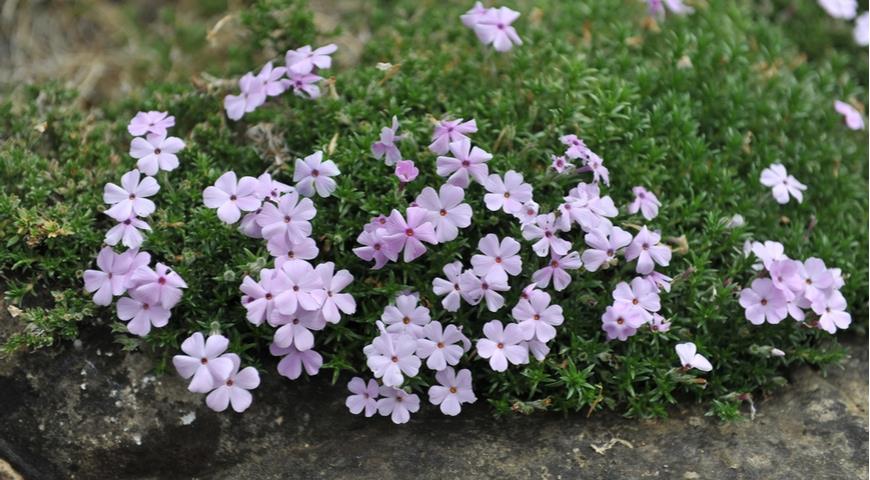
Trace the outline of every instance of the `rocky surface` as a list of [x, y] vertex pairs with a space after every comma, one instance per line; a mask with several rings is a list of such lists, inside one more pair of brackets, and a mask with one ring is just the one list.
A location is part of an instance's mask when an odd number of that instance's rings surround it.
[[344, 406], [344, 387], [329, 385], [325, 378], [292, 382], [267, 374], [251, 409], [243, 415], [209, 412], [200, 396], [187, 392], [183, 380], [173, 375], [153, 376], [153, 363], [143, 354], [124, 355], [109, 339], [98, 335], [74, 345], [0, 361], [0, 478], [52, 479], [57, 478], [203, 478], [232, 479], [303, 478], [549, 478], [775, 479], [866, 478], [868, 461], [868, 376], [866, 339], [850, 339], [852, 356], [843, 369], [833, 369], [826, 378], [806, 366], [791, 373], [792, 384], [771, 398], [756, 403], [756, 419], [725, 423], [703, 416], [703, 410], [693, 406], [673, 411], [670, 419], [662, 421], [630, 420], [612, 414], [526, 417], [494, 419], [483, 401], [456, 418], [448, 418], [428, 407], [406, 426], [394, 426], [385, 418], [367, 419], [350, 415]]

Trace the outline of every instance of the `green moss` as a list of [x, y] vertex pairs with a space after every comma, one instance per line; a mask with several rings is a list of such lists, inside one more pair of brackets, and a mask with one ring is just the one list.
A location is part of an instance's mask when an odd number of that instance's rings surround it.
[[[712, 414], [731, 419], [740, 411], [735, 395], [778, 387], [786, 364], [834, 364], [845, 353], [832, 336], [788, 322], [755, 327], [746, 322], [735, 296], [754, 274], [741, 246], [748, 238], [780, 240], [793, 258], [819, 257], [844, 271], [854, 330], [864, 334], [867, 324], [867, 135], [845, 129], [832, 107], [834, 98], [867, 100], [864, 83], [868, 68], [861, 50], [842, 41], [841, 26], [818, 14], [795, 24], [750, 2], [712, 1], [689, 18], [669, 17], [656, 31], [645, 28], [643, 3], [520, 1], [513, 7], [525, 13], [516, 24], [526, 44], [502, 56], [483, 48], [458, 19], [466, 4], [403, 0], [373, 9], [362, 18], [372, 30], [358, 66], [336, 65], [334, 94], [311, 103], [285, 94], [236, 123], [226, 120], [221, 107], [222, 93], [183, 84], [150, 85], [127, 100], [84, 112], [76, 107], [74, 94], [53, 85], [31, 86], [16, 92], [20, 102], [0, 104], [0, 240], [0, 270], [8, 301], [24, 308], [22, 333], [6, 343], [5, 350], [49, 345], [87, 324], [110, 324], [126, 348], [151, 348], [165, 363], [191, 331], [221, 330], [248, 362], [266, 366], [271, 329], [246, 323], [237, 284], [270, 261], [262, 242], [242, 236], [202, 206], [201, 191], [226, 170], [254, 176], [268, 168], [286, 182], [292, 177], [292, 159], [335, 144], [331, 157], [343, 171], [334, 198], [316, 200], [315, 236], [324, 259], [352, 271], [359, 313], [317, 335], [317, 350], [325, 355], [325, 374], [366, 370], [361, 349], [375, 333], [374, 322], [397, 291], [418, 290], [436, 319], [461, 325], [475, 338], [486, 320], [508, 318], [508, 308], [496, 314], [468, 305], [455, 315], [443, 311], [431, 291], [431, 281], [450, 260], [469, 260], [479, 238], [489, 232], [520, 237], [512, 219], [485, 211], [480, 185], [469, 187], [467, 197], [475, 212], [472, 226], [453, 242], [433, 248], [420, 260], [372, 271], [350, 252], [364, 223], [377, 214], [405, 208], [424, 186], [441, 184], [427, 147], [433, 119], [448, 115], [478, 120], [474, 142], [494, 154], [493, 171], [520, 170], [535, 187], [535, 198], [545, 211], [556, 207], [577, 178], [548, 174], [549, 156], [562, 150], [557, 136], [574, 131], [605, 159], [614, 183], [606, 191], [621, 206], [629, 203], [634, 184], [650, 187], [664, 203], [660, 216], [650, 223], [668, 237], [685, 237], [689, 249], [676, 255], [666, 272], [677, 279], [661, 303], [674, 328], [662, 335], [639, 334], [626, 342], [606, 342], [599, 321], [614, 284], [634, 277], [629, 265], [598, 273], [578, 272], [567, 291], [554, 295], [567, 314], [547, 360], [496, 375], [479, 359], [463, 361], [475, 372], [476, 389], [498, 412], [613, 408], [634, 416], [661, 416], [681, 398], [711, 400]], [[162, 186], [144, 250], [175, 267], [190, 285], [167, 327], [142, 340], [127, 335], [111, 310], [94, 307], [81, 288], [81, 272], [91, 266], [111, 221], [102, 214], [101, 187], [132, 167], [125, 124], [140, 109], [170, 110], [179, 121], [173, 132], [186, 141], [179, 170], [156, 177]], [[227, 68], [236, 76], [258, 67], [260, 49], [280, 51], [308, 42], [327, 43], [332, 37], [315, 35], [311, 13], [295, 2], [261, 0], [241, 16], [250, 34], [215, 71]], [[410, 137], [400, 145], [403, 153], [420, 165], [421, 177], [402, 192], [387, 167], [370, 156], [369, 145], [394, 114]], [[809, 187], [803, 204], [777, 205], [758, 180], [761, 170], [778, 161]], [[716, 366], [704, 381], [674, 372], [676, 341], [694, 341]], [[820, 44], [828, 37], [836, 48], [817, 48], [804, 60], [798, 29], [812, 21]], [[514, 279], [508, 307], [542, 261], [524, 249], [524, 280]], [[786, 350], [784, 360], [758, 355], [764, 345]], [[747, 226], [729, 230], [724, 223], [737, 212], [747, 219]], [[397, 65], [393, 75], [374, 67], [377, 61]], [[52, 302], [38, 299], [47, 290], [64, 292]], [[620, 215], [618, 224], [640, 224], [642, 219]], [[576, 249], [584, 248], [578, 231], [570, 233]]]

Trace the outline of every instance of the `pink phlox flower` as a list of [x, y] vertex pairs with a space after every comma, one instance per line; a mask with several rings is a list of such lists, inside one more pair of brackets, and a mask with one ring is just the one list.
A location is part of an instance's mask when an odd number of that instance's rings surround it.
[[315, 273], [319, 275], [325, 292], [324, 300], [319, 311], [322, 318], [328, 323], [337, 324], [341, 319], [341, 313], [348, 315], [353, 315], [356, 311], [356, 303], [354, 297], [348, 293], [343, 293], [344, 289], [353, 282], [354, 278], [349, 271], [344, 269], [335, 273], [335, 264], [332, 262], [326, 262], [318, 265], [315, 269]]
[[260, 200], [277, 202], [281, 195], [293, 189], [293, 187], [273, 179], [271, 175], [267, 172], [265, 172], [258, 177], [257, 178], [257, 185], [253, 194]]
[[553, 285], [556, 291], [563, 291], [572, 281], [570, 274], [566, 270], [576, 270], [582, 267], [582, 261], [579, 252], [570, 252], [563, 256], [551, 252], [550, 261], [542, 268], [534, 272], [531, 279], [541, 288], [546, 288], [552, 279]]
[[273, 326], [278, 327], [274, 334], [273, 342], [276, 346], [284, 348], [292, 346], [301, 352], [312, 349], [314, 345], [314, 335], [311, 331], [319, 331], [326, 327], [326, 323], [316, 312], [297, 309], [295, 313], [291, 315], [283, 315], [279, 313], [269, 317], [269, 323]]
[[293, 89], [294, 95], [305, 98], [316, 99], [321, 96], [321, 92], [317, 83], [323, 79], [322, 77], [311, 73], [305, 74], [297, 74], [292, 72], [288, 75], [289, 79], [284, 80], [286, 86]]
[[377, 411], [377, 401], [379, 397], [379, 385], [375, 379], [369, 379], [368, 384], [361, 377], [354, 377], [348, 383], [347, 388], [352, 394], [347, 397], [345, 404], [351, 413], [356, 415], [365, 412], [365, 417], [372, 417]]
[[[464, 122], [463, 119], [453, 120], [445, 120], [438, 121], [434, 129], [432, 137], [432, 142], [429, 146], [430, 151], [438, 155], [446, 155], [450, 149], [450, 144], [462, 140], [469, 140], [468, 134], [477, 132], [477, 127], [474, 119]], [[467, 148], [464, 152], [468, 152]]]
[[509, 214], [513, 214], [519, 211], [525, 203], [532, 200], [532, 186], [524, 182], [523, 175], [510, 169], [503, 178], [496, 174], [489, 175], [483, 185], [488, 193], [483, 197], [487, 208], [491, 211], [496, 211], [500, 209]]
[[555, 327], [561, 325], [564, 320], [563, 311], [560, 305], [551, 305], [550, 295], [545, 292], [539, 292], [528, 299], [521, 299], [513, 309], [511, 313], [522, 330], [523, 340], [529, 340], [536, 339], [545, 343], [556, 337]]
[[551, 251], [558, 255], [566, 255], [571, 247], [571, 243], [558, 237], [558, 227], [555, 214], [550, 213], [536, 216], [535, 223], [523, 226], [522, 231], [523, 238], [529, 241], [536, 240], [532, 247], [534, 252], [540, 257], [546, 257]]
[[569, 195], [564, 197], [565, 205], [563, 212], [568, 214], [571, 220], [579, 224], [584, 231], [588, 232], [597, 228], [603, 222], [609, 222], [608, 218], [616, 217], [618, 210], [610, 196], [601, 196], [598, 186], [593, 183], [589, 184], [580, 182], [577, 186], [569, 191]]
[[267, 248], [272, 256], [275, 257], [275, 267], [279, 269], [287, 262], [306, 262], [317, 257], [319, 250], [314, 240], [310, 237], [306, 237], [293, 241], [288, 240], [285, 236], [273, 236], [267, 243]]
[[536, 219], [539, 213], [540, 206], [532, 200], [524, 203], [520, 209], [516, 212], [513, 213], [514, 217], [518, 219], [521, 227], [533, 223]]
[[660, 244], [661, 237], [660, 234], [648, 230], [644, 225], [626, 249], [625, 252], [625, 257], [628, 262], [637, 259], [636, 272], [642, 274], [648, 274], [653, 271], [655, 264], [662, 266], [668, 266], [672, 256], [671, 250], [668, 246]]
[[848, 103], [837, 100], [835, 100], [834, 105], [836, 112], [843, 116], [843, 121], [848, 128], [852, 130], [865, 130], [865, 124], [863, 114]]
[[644, 316], [647, 322], [652, 319], [652, 313], [659, 311], [661, 307], [660, 300], [657, 290], [641, 277], [635, 277], [630, 284], [623, 282], [619, 282], [612, 293], [615, 304], [622, 304], [639, 307], [643, 310]]
[[385, 127], [381, 129], [379, 140], [371, 145], [371, 151], [376, 159], [384, 158], [385, 164], [391, 166], [395, 164], [402, 159], [401, 154], [395, 143], [403, 139], [405, 135], [398, 135], [399, 123], [397, 117], [393, 115], [391, 127]]
[[419, 169], [417, 168], [412, 160], [399, 160], [396, 164], [394, 173], [401, 183], [408, 183], [416, 179], [419, 174]]
[[180, 275], [164, 264], [157, 262], [155, 270], [146, 265], [139, 266], [132, 274], [130, 278], [131, 285], [135, 285], [134, 293], [141, 299], [151, 304], [158, 304], [167, 309], [173, 308], [182, 297], [182, 289], [187, 288], [187, 284]]
[[567, 161], [565, 156], [561, 156], [551, 155], [551, 166], [557, 173], [561, 174], [572, 170], [575, 166]]
[[478, 355], [484, 359], [488, 359], [491, 367], [494, 371], [503, 372], [508, 368], [508, 364], [518, 365], [528, 363], [528, 349], [523, 343], [524, 334], [519, 324], [511, 323], [505, 327], [499, 320], [493, 320], [482, 326], [485, 337], [477, 340], [476, 345]]
[[582, 139], [573, 134], [567, 134], [569, 135], [564, 135], [559, 138], [560, 142], [568, 147], [565, 152], [565, 156], [571, 159], [580, 159], [584, 166], [592, 154], [592, 152]]
[[124, 174], [121, 179], [121, 186], [111, 183], [107, 183], [104, 188], [103, 199], [104, 203], [113, 205], [103, 213], [120, 222], [128, 219], [132, 216], [147, 217], [156, 209], [155, 203], [147, 198], [153, 196], [161, 189], [154, 177], [147, 176], [140, 181], [140, 172], [137, 168]]
[[461, 303], [461, 289], [459, 281], [463, 268], [461, 261], [455, 261], [444, 266], [443, 271], [446, 278], [437, 278], [433, 279], [433, 291], [436, 295], [444, 297], [441, 302], [446, 311], [451, 312], [455, 312], [459, 310]]
[[529, 352], [537, 361], [542, 362], [550, 352], [550, 348], [547, 344], [536, 339], [525, 341], [521, 343], [527, 348]]
[[241, 216], [241, 210], [251, 212], [260, 208], [262, 203], [255, 194], [257, 178], [246, 176], [238, 180], [234, 171], [227, 171], [216, 180], [215, 185], [207, 187], [203, 192], [203, 201], [206, 207], [216, 209], [218, 218], [226, 224], [232, 224], [238, 221]]
[[439, 176], [445, 177], [449, 176], [448, 183], [463, 188], [468, 187], [471, 178], [483, 185], [486, 180], [488, 173], [487, 163], [493, 156], [478, 147], [472, 147], [470, 141], [466, 138], [462, 138], [449, 144], [450, 152], [455, 156], [438, 156], [436, 162], [436, 171]]
[[130, 297], [123, 297], [118, 300], [117, 307], [117, 315], [120, 320], [125, 321], [129, 321], [127, 328], [130, 333], [142, 337], [146, 336], [150, 331], [152, 326], [158, 328], [166, 326], [171, 315], [169, 310], [157, 304], [153, 305], [134, 291]]
[[591, 154], [584, 167], [593, 173], [593, 182], [597, 183], [602, 182], [606, 185], [610, 185], [609, 175], [609, 171], [604, 165], [603, 159], [593, 152]]
[[713, 369], [712, 365], [707, 358], [697, 352], [697, 348], [695, 344], [691, 342], [677, 344], [675, 347], [676, 352], [684, 369], [689, 369], [694, 368], [707, 373]]
[[431, 386], [428, 391], [430, 403], [434, 405], [439, 405], [442, 413], [446, 415], [453, 416], [458, 415], [461, 410], [461, 404], [466, 403], [474, 403], [477, 399], [472, 390], [472, 383], [471, 372], [467, 369], [463, 369], [456, 373], [452, 367], [447, 367], [437, 373], [435, 377], [439, 384]]
[[584, 236], [584, 240], [590, 248], [585, 250], [581, 255], [581, 259], [586, 270], [594, 272], [603, 267], [605, 268], [615, 261], [615, 257], [620, 250], [628, 246], [632, 240], [632, 235], [619, 227], [613, 226], [608, 223], [599, 226], [600, 228], [592, 230]]
[[649, 324], [652, 332], [657, 333], [661, 333], [669, 331], [671, 323], [661, 315], [657, 313], [652, 314], [652, 319]]
[[520, 15], [520, 13], [509, 8], [504, 7], [490, 9], [478, 19], [473, 28], [480, 41], [486, 45], [492, 44], [495, 50], [501, 52], [509, 51], [515, 45], [522, 45], [522, 41], [515, 30], [511, 25]]
[[144, 230], [151, 231], [150, 225], [135, 216], [132, 216], [127, 219], [120, 222], [108, 230], [104, 238], [104, 242], [108, 245], [114, 246], [120, 243], [129, 248], [135, 249], [140, 247], [144, 240], [144, 238], [140, 230]]
[[462, 297], [471, 305], [478, 305], [482, 300], [486, 302], [487, 309], [491, 312], [496, 312], [503, 306], [505, 301], [503, 296], [497, 292], [508, 291], [509, 287], [506, 281], [501, 279], [485, 280], [480, 278], [469, 270], [461, 274], [459, 278], [460, 288]]
[[464, 14], [460, 16], [462, 23], [467, 27], [473, 29], [479, 21], [482, 18], [486, 15], [489, 10], [488, 8], [484, 7], [479, 0], [471, 9]]
[[853, 19], [856, 16], [858, 4], [856, 0], [818, 0], [819, 5], [833, 18], [849, 20]]
[[474, 274], [479, 277], [489, 281], [507, 282], [508, 275], [515, 276], [520, 274], [522, 270], [522, 259], [519, 255], [521, 246], [516, 240], [510, 237], [505, 237], [500, 242], [496, 235], [491, 233], [479, 240], [478, 249], [483, 254], [476, 254], [471, 258]]
[[248, 301], [242, 304], [246, 310], [246, 319], [254, 325], [261, 325], [264, 320], [272, 318], [277, 313], [275, 301], [278, 294], [288, 289], [290, 284], [286, 277], [277, 270], [264, 268], [260, 272], [260, 281], [256, 282], [253, 278], [246, 276], [240, 286], [240, 290], [248, 297]]
[[616, 303], [611, 306], [606, 307], [605, 313], [602, 316], [602, 329], [606, 334], [608, 340], [617, 339], [624, 342], [629, 337], [634, 335], [639, 327], [648, 321], [643, 309], [638, 307], [621, 303]]
[[387, 332], [395, 334], [406, 334], [416, 339], [421, 337], [424, 333], [424, 328], [431, 320], [429, 309], [423, 306], [418, 306], [419, 298], [415, 295], [400, 295], [396, 297], [395, 305], [388, 305], [382, 314], [381, 319], [386, 326]]
[[127, 128], [128, 132], [133, 136], [143, 136], [149, 133], [157, 135], [165, 135], [168, 128], [175, 126], [175, 117], [170, 115], [166, 112], [152, 111], [144, 112], [140, 110], [131, 120]]
[[98, 254], [96, 261], [99, 270], [86, 270], [83, 274], [86, 291], [94, 293], [93, 300], [95, 304], [105, 306], [111, 303], [113, 297], [122, 295], [128, 290], [130, 278], [135, 270], [141, 266], [150, 263], [150, 255], [146, 252], [139, 252], [135, 249], [128, 250], [122, 254], [118, 254], [110, 247], [103, 247]]
[[379, 414], [383, 416], [389, 415], [393, 423], [398, 424], [402, 424], [407, 423], [410, 419], [410, 414], [418, 411], [420, 403], [418, 395], [414, 394], [410, 394], [401, 389], [388, 386], [382, 386], [380, 390], [381, 397], [377, 402]]
[[641, 277], [646, 281], [659, 293], [662, 289], [666, 292], [670, 292], [671, 286], [672, 278], [658, 272], [653, 271], [649, 274]]
[[426, 360], [427, 367], [435, 371], [441, 371], [449, 366], [457, 365], [464, 351], [462, 344], [465, 337], [455, 325], [449, 324], [445, 327], [439, 321], [434, 321], [427, 324], [423, 329], [422, 335], [417, 340], [417, 356]]
[[313, 267], [306, 262], [285, 262], [278, 271], [277, 275], [285, 275], [288, 286], [285, 290], [276, 295], [275, 304], [279, 312], [284, 315], [294, 315], [298, 310], [315, 311], [319, 309], [325, 298], [321, 277], [315, 274]]
[[276, 367], [279, 374], [289, 379], [294, 380], [300, 377], [304, 368], [305, 372], [310, 376], [316, 375], [323, 364], [323, 360], [322, 355], [312, 349], [300, 351], [293, 346], [283, 348], [272, 343], [269, 348], [270, 353], [274, 356], [283, 356]]
[[152, 133], [144, 137], [135, 137], [131, 142], [129, 153], [133, 158], [138, 159], [137, 164], [137, 168], [147, 175], [156, 175], [160, 170], [171, 171], [178, 167], [179, 163], [176, 154], [186, 146], [180, 138], [174, 137], [168, 137]]
[[805, 289], [805, 285], [804, 280], [800, 274], [800, 270], [802, 267], [802, 263], [788, 259], [773, 261], [768, 272], [775, 288], [778, 289], [786, 300], [793, 300], [797, 294], [802, 294]]
[[307, 198], [300, 199], [299, 193], [294, 190], [283, 194], [278, 200], [277, 205], [267, 202], [263, 204], [262, 209], [257, 218], [257, 222], [262, 228], [263, 238], [270, 239], [275, 236], [284, 236], [290, 242], [298, 242], [302, 238], [310, 236], [312, 231], [310, 221], [316, 214], [316, 210], [311, 200]]
[[249, 391], [258, 387], [260, 383], [259, 372], [253, 367], [246, 367], [240, 371], [240, 358], [235, 353], [229, 353], [225, 355], [232, 362], [233, 368], [227, 377], [223, 380], [222, 384], [216, 387], [206, 398], [206, 404], [213, 410], [219, 412], [224, 411], [229, 405], [236, 413], [241, 413], [248, 409], [252, 402], [252, 396]]
[[363, 246], [352, 249], [354, 253], [360, 258], [367, 261], [375, 261], [374, 269], [380, 269], [389, 261], [396, 261], [398, 252], [392, 251], [389, 247], [384, 239], [386, 233], [385, 229], [381, 228], [376, 231], [362, 231], [357, 238], [357, 242]]
[[458, 230], [471, 225], [472, 210], [469, 204], [463, 203], [464, 197], [464, 189], [448, 184], [443, 184], [437, 193], [432, 187], [425, 187], [416, 199], [416, 204], [427, 211], [427, 220], [435, 227], [436, 240], [440, 243], [454, 240], [458, 235]]
[[232, 120], [240, 120], [245, 113], [249, 113], [253, 111], [264, 103], [266, 99], [266, 90], [263, 81], [249, 72], [239, 79], [240, 95], [227, 95], [224, 99], [224, 106], [228, 118]]
[[175, 368], [184, 379], [192, 378], [188, 388], [191, 392], [202, 393], [208, 392], [229, 377], [234, 367], [233, 362], [226, 356], [222, 356], [229, 344], [229, 340], [221, 335], [210, 335], [206, 340], [201, 332], [196, 332], [182, 342], [181, 349], [186, 355], [175, 355], [172, 360]]
[[825, 265], [824, 261], [816, 257], [812, 257], [798, 264], [798, 274], [803, 284], [803, 295], [808, 301], [812, 302], [826, 294], [825, 292], [833, 288], [834, 284], [834, 277], [831, 272]]
[[286, 73], [286, 67], [274, 67], [271, 61], [265, 64], [257, 75], [257, 79], [262, 82], [265, 95], [268, 96], [278, 96], [285, 92], [287, 88], [286, 82], [281, 81]]
[[339, 170], [334, 162], [330, 160], [323, 161], [323, 151], [318, 151], [302, 159], [296, 159], [294, 174], [293, 179], [296, 184], [296, 189], [303, 195], [309, 197], [314, 195], [315, 191], [321, 198], [329, 197], [336, 188], [336, 181], [330, 177], [340, 175]]
[[[784, 247], [781, 243], [772, 241], [766, 241], [764, 242], [753, 242], [751, 245], [751, 251], [761, 261], [764, 268], [770, 268], [775, 261], [787, 259], [784, 253]], [[761, 269], [760, 265], [757, 269]]]
[[767, 278], [761, 278], [753, 281], [750, 288], [743, 289], [740, 294], [739, 304], [745, 308], [745, 316], [752, 324], [759, 325], [766, 321], [772, 324], [777, 324], [787, 317], [788, 312], [786, 298], [780, 290], [776, 288], [771, 280]]
[[847, 306], [844, 296], [838, 291], [833, 291], [831, 294], [826, 296], [823, 301], [819, 301], [813, 302], [812, 308], [815, 313], [819, 315], [818, 326], [829, 333], [834, 334], [839, 329], [847, 329], [851, 323], [851, 315], [845, 311]]
[[331, 55], [338, 50], [336, 44], [329, 44], [312, 50], [311, 45], [306, 45], [295, 50], [288, 50], [285, 55], [285, 63], [290, 73], [297, 74], [308, 74], [316, 69], [329, 69], [331, 66]]
[[[853, 37], [857, 45], [863, 47], [867, 47], [870, 42], [870, 12], [865, 12], [856, 18], [853, 30]], [[861, 129], [863, 129], [863, 116], [861, 119]], [[847, 123], [848, 125], [848, 118]]]
[[427, 221], [428, 214], [425, 209], [417, 207], [410, 207], [406, 210], [407, 220], [396, 210], [392, 210], [385, 229], [387, 233], [383, 238], [390, 250], [396, 252], [404, 251], [403, 258], [405, 262], [410, 262], [425, 253], [427, 249], [423, 243], [438, 244], [433, 224]]
[[650, 192], [640, 185], [632, 188], [632, 191], [635, 196], [634, 200], [628, 207], [628, 212], [631, 214], [636, 214], [639, 210], [646, 220], [652, 220], [658, 215], [658, 211], [661, 204], [654, 193]]
[[795, 198], [800, 204], [803, 199], [803, 191], [807, 189], [806, 185], [802, 184], [793, 176], [788, 174], [785, 168], [782, 164], [773, 164], [768, 168], [764, 169], [761, 174], [760, 180], [763, 185], [772, 188], [772, 193], [776, 201], [781, 204], [788, 203], [790, 196]]
[[381, 378], [385, 386], [400, 387], [404, 381], [403, 374], [412, 377], [417, 375], [421, 362], [420, 358], [416, 356], [417, 341], [414, 337], [404, 334], [392, 334], [386, 331], [382, 322], [378, 321], [378, 325], [381, 332], [364, 351], [367, 357], [367, 365], [376, 378]]

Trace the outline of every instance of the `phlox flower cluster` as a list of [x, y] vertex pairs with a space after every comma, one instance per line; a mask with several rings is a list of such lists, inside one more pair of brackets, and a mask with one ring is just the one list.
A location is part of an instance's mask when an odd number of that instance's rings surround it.
[[845, 283], [840, 269], [827, 267], [822, 259], [811, 257], [803, 261], [794, 260], [785, 255], [783, 244], [772, 241], [748, 243], [745, 249], [747, 254], [753, 254], [759, 261], [756, 267], [759, 271], [759, 276], [740, 292], [739, 303], [745, 310], [745, 318], [756, 326], [764, 323], [777, 324], [789, 317], [811, 328], [818, 328], [833, 334], [839, 329], [846, 329], [851, 323], [851, 316], [846, 310], [846, 301], [840, 290]]
[[463, 24], [474, 31], [478, 39], [485, 45], [492, 45], [495, 50], [499, 52], [509, 51], [515, 46], [522, 46], [522, 41], [512, 24], [521, 14], [507, 7], [495, 7], [487, 8], [483, 6], [481, 2], [477, 2], [471, 9], [460, 17]]
[[265, 64], [258, 73], [248, 72], [239, 79], [239, 95], [227, 95], [224, 99], [224, 106], [229, 119], [237, 120], [264, 104], [268, 97], [275, 97], [291, 90], [297, 96], [310, 99], [317, 99], [321, 94], [318, 84], [324, 78], [317, 74], [321, 69], [330, 69], [332, 61], [331, 55], [337, 50], [336, 45], [331, 44], [315, 49], [308, 45], [294, 50], [288, 50], [285, 55], [285, 66], [274, 67], [271, 61]]
[[[172, 171], [179, 165], [176, 155], [185, 144], [177, 137], [167, 137], [167, 129], [175, 125], [175, 118], [164, 112], [151, 111], [138, 113], [129, 123], [128, 130], [133, 136], [129, 155], [138, 160], [136, 168], [124, 174], [119, 185], [110, 182], [104, 186], [103, 201], [112, 206], [103, 213], [119, 222], [107, 232], [104, 241], [108, 246], [102, 248], [96, 259], [98, 270], [86, 270], [83, 275], [86, 290], [93, 293], [93, 301], [100, 306], [110, 306], [114, 297], [121, 297], [117, 303], [116, 311], [119, 319], [126, 322], [128, 331], [136, 336], [146, 336], [153, 327], [160, 328], [166, 326], [171, 315], [171, 309], [181, 300], [182, 290], [188, 286], [179, 274], [163, 263], [157, 263], [152, 269], [150, 253], [138, 251], [145, 238], [140, 230], [151, 231], [148, 225], [143, 219], [155, 211], [156, 206], [150, 198], [159, 191], [160, 187], [154, 176], [159, 170]], [[120, 243], [129, 249], [119, 255], [112, 249]], [[148, 175], [143, 178], [142, 171]]]

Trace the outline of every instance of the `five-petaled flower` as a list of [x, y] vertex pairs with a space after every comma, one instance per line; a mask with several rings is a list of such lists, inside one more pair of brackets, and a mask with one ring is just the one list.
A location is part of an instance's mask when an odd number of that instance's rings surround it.
[[428, 391], [429, 399], [432, 404], [440, 406], [440, 411], [446, 415], [454, 416], [459, 414], [461, 410], [461, 404], [466, 403], [474, 403], [477, 399], [472, 390], [472, 383], [471, 372], [467, 369], [463, 369], [456, 373], [453, 368], [448, 367], [436, 373], [436, 379], [440, 385], [432, 385]]
[[241, 215], [241, 211], [252, 212], [258, 210], [263, 202], [255, 195], [258, 182], [257, 178], [246, 176], [238, 180], [234, 171], [227, 171], [217, 179], [214, 186], [207, 187], [203, 192], [203, 202], [207, 208], [217, 209], [218, 219], [227, 224], [232, 224], [238, 221]]
[[293, 179], [296, 184], [296, 189], [303, 195], [309, 197], [314, 195], [315, 191], [321, 197], [329, 197], [336, 188], [336, 181], [330, 177], [334, 177], [341, 173], [334, 162], [330, 160], [323, 161], [323, 151], [318, 151], [302, 159], [296, 159], [294, 174]]
[[120, 186], [113, 183], [107, 183], [104, 188], [103, 201], [114, 206], [103, 212], [109, 216], [120, 222], [128, 219], [134, 215], [141, 217], [149, 216], [156, 208], [154, 202], [148, 199], [159, 191], [160, 186], [153, 177], [147, 176], [140, 181], [140, 172], [137, 168], [126, 173], [122, 177]]
[[518, 365], [528, 363], [528, 349], [523, 343], [524, 335], [521, 327], [513, 322], [505, 327], [499, 320], [493, 320], [483, 325], [483, 331], [485, 338], [478, 339], [476, 345], [478, 355], [484, 359], [488, 359], [491, 367], [494, 371], [501, 372], [507, 370], [509, 364]]
[[785, 168], [782, 164], [773, 164], [768, 168], [764, 169], [761, 174], [760, 180], [763, 185], [772, 188], [772, 193], [776, 201], [781, 204], [788, 203], [790, 196], [795, 198], [800, 204], [803, 199], [803, 191], [807, 189], [806, 185], [802, 184], [793, 176], [788, 174]]

